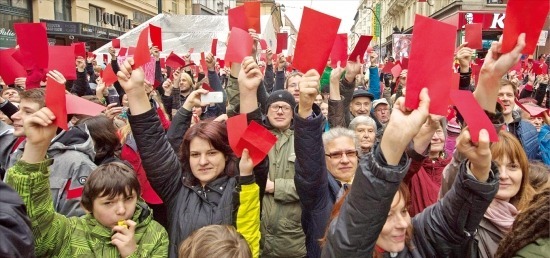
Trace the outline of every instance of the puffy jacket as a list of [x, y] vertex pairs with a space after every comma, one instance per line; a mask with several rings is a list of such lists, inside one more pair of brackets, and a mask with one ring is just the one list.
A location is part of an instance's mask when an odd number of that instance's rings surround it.
[[[323, 257], [372, 257], [377, 239], [384, 225], [394, 197], [402, 180], [406, 174], [410, 161], [404, 154], [396, 167], [387, 164], [378, 145], [373, 152], [361, 159], [354, 181], [353, 186], [341, 207], [338, 217], [331, 222], [328, 230], [327, 241], [323, 250]], [[498, 168], [492, 163], [491, 170], [497, 173], [491, 173], [487, 182], [480, 182], [467, 173], [468, 162], [464, 161], [460, 166], [459, 173], [453, 187], [441, 201], [427, 208], [412, 219], [413, 233], [411, 243], [414, 249], [406, 248], [397, 254], [397, 257], [449, 257], [451, 249], [459, 247], [474, 234], [487, 208], [498, 190]], [[457, 257], [465, 257], [466, 249]], [[388, 253], [384, 251], [383, 256], [389, 257]]]
[[269, 179], [275, 183], [274, 194], [264, 194], [262, 205], [262, 214], [261, 225], [262, 239], [261, 243], [262, 249], [262, 257], [283, 257], [287, 258], [296, 257], [303, 257], [306, 255], [305, 240], [305, 236], [302, 229], [301, 220], [301, 209], [299, 199], [294, 182], [295, 172], [294, 134], [293, 130], [288, 129], [283, 132], [273, 128], [271, 131], [278, 139], [275, 145], [268, 153], [269, 161]]
[[369, 85], [368, 92], [374, 95], [374, 99], [379, 99], [381, 96], [380, 77], [379, 70], [378, 72], [378, 67], [374, 66], [375, 67], [369, 67]]
[[31, 222], [28, 217], [25, 205], [17, 192], [12, 189], [2, 181], [0, 181], [0, 257], [34, 257], [34, 237], [31, 228]]
[[[69, 131], [63, 131], [54, 138], [47, 151], [47, 155], [54, 160], [50, 168], [50, 190], [53, 197], [53, 202], [55, 211], [68, 217], [76, 216], [78, 217], [86, 214], [80, 205], [81, 195], [81, 191], [88, 176], [97, 166], [94, 162], [95, 156], [95, 152], [92, 139], [86, 125], [71, 127]], [[24, 141], [10, 157], [10, 168], [20, 158], [24, 150]]]
[[341, 187], [327, 169], [325, 161], [325, 152], [322, 139], [324, 117], [320, 113], [320, 109], [316, 104], [313, 107], [316, 117], [310, 120], [303, 119], [296, 112], [294, 115], [294, 128], [295, 132], [294, 145], [296, 157], [295, 168], [295, 185], [302, 207], [302, 213], [301, 220], [303, 230], [306, 236], [306, 242], [307, 256], [310, 258], [320, 257], [321, 253], [321, 248], [318, 240], [323, 238], [333, 206], [336, 201], [338, 193]]
[[508, 124], [507, 125], [507, 130], [518, 138], [524, 149], [527, 156], [529, 160], [542, 160], [540, 151], [539, 147], [538, 134], [535, 127], [529, 122], [524, 120], [516, 113], [514, 113], [514, 121]]
[[[120, 257], [118, 249], [110, 243], [112, 235], [111, 229], [101, 225], [89, 212], [86, 216], [68, 218], [55, 212], [53, 208], [51, 196], [48, 190], [48, 183], [49, 173], [48, 168], [51, 164], [52, 160], [46, 160], [39, 163], [31, 164], [21, 161], [17, 162], [15, 166], [11, 168], [7, 179], [8, 184], [12, 185], [23, 198], [28, 210], [29, 216], [32, 222], [35, 239], [36, 257]], [[166, 230], [162, 226], [152, 219], [152, 214], [147, 206], [143, 203], [138, 202], [132, 220], [137, 223], [134, 237], [138, 249], [128, 257], [166, 257], [168, 249], [168, 242]]]
[[[221, 176], [203, 187], [199, 185], [190, 185], [185, 183], [180, 162], [172, 147], [168, 142], [155, 110], [152, 109], [142, 114], [129, 116], [129, 121], [132, 127], [132, 132], [136, 141], [147, 177], [153, 188], [167, 206], [168, 213], [170, 242], [169, 257], [177, 257], [177, 251], [180, 243], [188, 237], [195, 230], [208, 225], [217, 224], [224, 224], [238, 226], [241, 222], [237, 222], [239, 208], [247, 208], [255, 211], [255, 205], [239, 205], [240, 195], [245, 194], [251, 194], [251, 191], [241, 192], [243, 185], [255, 183], [245, 178]], [[243, 234], [255, 252], [259, 249], [259, 242], [252, 243], [253, 239], [259, 239], [259, 222], [256, 229], [248, 232], [241, 231], [242, 227], [236, 229]], [[244, 212], [252, 225], [248, 229], [254, 228], [254, 218], [260, 215], [253, 212]], [[255, 167], [255, 172], [262, 171], [267, 174], [267, 166], [260, 164]], [[244, 199], [252, 201], [257, 200], [256, 206], [259, 206], [259, 199], [252, 198]], [[184, 128], [180, 135], [184, 135], [187, 128]], [[259, 194], [254, 196], [259, 198]]]
[[545, 164], [550, 166], [550, 125], [546, 125], [542, 126], [538, 135], [538, 137], [540, 152], [542, 155], [542, 159]]

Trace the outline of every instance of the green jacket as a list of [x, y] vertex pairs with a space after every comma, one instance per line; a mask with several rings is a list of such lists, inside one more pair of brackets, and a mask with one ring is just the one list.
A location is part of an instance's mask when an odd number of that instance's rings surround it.
[[516, 253], [513, 257], [522, 258], [540, 257], [544, 257], [549, 254], [550, 254], [550, 238], [546, 237], [547, 238], [540, 238], [533, 242], [525, 246]]
[[[35, 249], [37, 257], [120, 257], [118, 249], [110, 243], [112, 234], [110, 229], [102, 225], [90, 214], [80, 217], [74, 217], [68, 218], [54, 211], [52, 197], [49, 188], [49, 174], [48, 166], [52, 164], [52, 160], [47, 160], [34, 164], [30, 164], [19, 160], [10, 170], [6, 181], [19, 193], [27, 207], [27, 211], [32, 223], [32, 228], [35, 238]], [[137, 224], [134, 237], [139, 248], [129, 257], [168, 257], [168, 235], [165, 229], [158, 223], [152, 219], [152, 213], [144, 203], [139, 201], [132, 219]]]
[[302, 211], [294, 182], [295, 170], [294, 165], [295, 161], [294, 144], [294, 131], [288, 128], [286, 131], [270, 130], [278, 139], [275, 145], [268, 154], [269, 160], [269, 179], [274, 182], [275, 189], [273, 194], [265, 194], [263, 198], [261, 226], [262, 236], [261, 244], [262, 250], [261, 258], [272, 257], [283, 257], [287, 258], [298, 257], [305, 257], [307, 253], [305, 245], [305, 236], [301, 224], [301, 215]]

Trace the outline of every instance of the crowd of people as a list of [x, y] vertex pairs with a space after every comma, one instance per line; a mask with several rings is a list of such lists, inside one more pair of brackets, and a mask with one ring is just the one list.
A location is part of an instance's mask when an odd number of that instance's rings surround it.
[[[105, 106], [103, 115], [68, 115], [69, 131], [57, 128], [55, 113], [46, 105], [44, 88], [25, 89], [25, 78], [18, 78], [10, 86], [1, 81], [0, 162], [0, 257], [266, 257], [541, 257], [548, 254], [550, 239], [549, 167], [550, 163], [550, 104], [548, 71], [535, 75], [532, 59], [526, 58], [519, 74], [513, 68], [520, 59], [526, 38], [522, 34], [511, 53], [497, 54], [502, 42], [493, 42], [479, 75], [472, 76], [473, 50], [466, 44], [460, 46], [455, 57], [460, 78], [460, 90], [471, 91], [497, 130], [499, 141], [490, 143], [489, 132], [483, 128], [475, 138], [459, 111], [450, 106], [454, 116], [445, 117], [428, 113], [432, 100], [427, 89], [421, 90], [419, 108], [412, 110], [405, 107], [408, 71], [404, 70], [396, 77], [382, 71], [383, 65], [392, 65], [393, 60], [381, 61], [376, 52], [368, 52], [366, 60], [349, 61], [332, 69], [329, 62], [323, 75], [315, 71], [289, 71], [290, 61], [268, 48], [261, 59], [257, 48], [241, 62], [222, 68], [212, 53], [205, 54], [206, 71], [200, 65], [198, 74], [191, 66], [161, 67], [160, 52], [155, 45], [149, 49], [155, 60], [155, 81], [147, 81], [143, 69], [133, 66], [135, 60], [130, 57], [119, 63], [116, 48], [109, 48], [110, 63], [118, 80], [109, 86], [102, 80], [102, 68], [93, 57], [76, 57], [77, 80], [68, 81], [56, 70], [47, 73], [47, 79], [66, 85], [68, 93]], [[236, 154], [230, 143], [227, 120], [244, 113], [248, 123], [257, 122], [276, 137], [276, 142], [262, 161], [255, 165], [248, 149]], [[200, 99], [211, 91], [223, 93], [222, 102], [206, 103]], [[533, 117], [526, 107], [547, 110]], [[549, 62], [547, 55], [540, 55], [538, 64]], [[188, 64], [192, 63], [190, 54], [181, 57]]]

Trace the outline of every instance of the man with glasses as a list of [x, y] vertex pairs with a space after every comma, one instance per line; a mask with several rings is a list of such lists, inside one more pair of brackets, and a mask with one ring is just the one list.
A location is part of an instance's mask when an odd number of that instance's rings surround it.
[[383, 99], [378, 99], [373, 102], [374, 115], [378, 122], [382, 124], [382, 125], [386, 125], [388, 122], [390, 118], [391, 111], [390, 106], [388, 102], [385, 98], [381, 98]]

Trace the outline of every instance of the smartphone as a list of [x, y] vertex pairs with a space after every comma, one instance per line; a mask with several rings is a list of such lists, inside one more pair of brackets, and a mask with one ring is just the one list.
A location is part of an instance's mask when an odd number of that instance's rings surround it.
[[202, 95], [201, 96], [201, 102], [204, 103], [222, 103], [223, 101], [223, 93], [221, 92], [209, 92], [209, 93]]
[[119, 106], [120, 104], [120, 100], [118, 95], [108, 95], [108, 102], [109, 104], [114, 103], [118, 104], [116, 105]]

